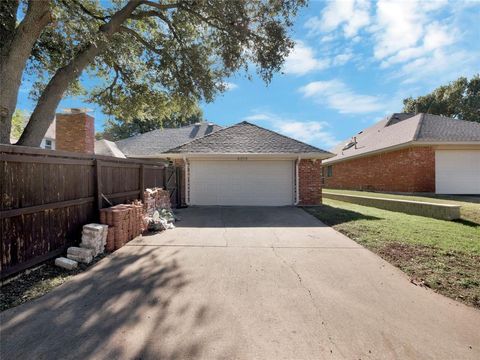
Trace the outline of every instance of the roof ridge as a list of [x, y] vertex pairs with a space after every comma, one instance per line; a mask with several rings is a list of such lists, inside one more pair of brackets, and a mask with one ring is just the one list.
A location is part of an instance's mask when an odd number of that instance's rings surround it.
[[420, 118], [418, 122], [417, 127], [416, 129], [413, 137], [412, 140], [415, 141], [418, 139], [418, 136], [420, 132], [421, 128], [423, 125], [425, 117], [425, 113], [420, 113]]
[[167, 150], [162, 153], [168, 153], [171, 151], [181, 147], [187, 144], [189, 144], [195, 142], [199, 140], [210, 136], [216, 133], [230, 128], [240, 124], [240, 123], [226, 127], [222, 127], [220, 125], [214, 124], [212, 125], [221, 127], [220, 129], [216, 131], [214, 131], [210, 133], [200, 137], [192, 139], [193, 140], [188, 141], [177, 146]]
[[166, 153], [178, 151], [184, 146], [192, 144], [195, 145], [196, 142], [204, 141], [204, 139], [208, 139], [209, 136], [221, 134], [221, 132], [237, 127], [240, 127], [246, 125], [259, 129], [263, 131], [266, 131], [274, 135], [298, 144], [302, 145], [315, 152], [319, 152], [329, 154], [329, 152], [298, 140], [292, 138], [269, 129], [264, 128], [255, 124], [250, 123], [244, 120], [240, 122], [224, 128], [220, 129], [219, 130], [181, 145], [175, 147], [165, 151], [164, 153]]
[[242, 121], [240, 124], [242, 123], [257, 127], [258, 128], [262, 129], [280, 136], [290, 140], [295, 141], [302, 144], [310, 147], [315, 149], [316, 150], [327, 153], [328, 151], [318, 148], [315, 146], [308, 144], [304, 142], [285, 135], [275, 131], [262, 127], [256, 124], [251, 123], [247, 121]]
[[[163, 127], [156, 129], [155, 129], [142, 133], [129, 137], [115, 141], [114, 143], [117, 143], [125, 140], [129, 140], [135, 138], [145, 135], [154, 133], [155, 132], [170, 130], [176, 130], [185, 129], [189, 127], [198, 126], [199, 126], [199, 124], [188, 124], [190, 125], [186, 125], [179, 127], [166, 127], [168, 128]], [[215, 123], [209, 121], [207, 122], [202, 122], [200, 125], [205, 124], [205, 125], [210, 124], [213, 126], [221, 127], [221, 126]]]

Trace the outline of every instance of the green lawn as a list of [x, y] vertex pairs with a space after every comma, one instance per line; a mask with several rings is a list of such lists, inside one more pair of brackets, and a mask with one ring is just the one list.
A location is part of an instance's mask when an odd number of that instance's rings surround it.
[[417, 195], [419, 194], [411, 195], [395, 194], [376, 192], [359, 191], [349, 190], [325, 189], [323, 191], [334, 193], [362, 196], [395, 199], [418, 201], [436, 203], [459, 205], [461, 206], [461, 218], [467, 220], [480, 224], [480, 196], [467, 196], [445, 195]]
[[413, 282], [430, 287], [445, 295], [480, 308], [480, 226], [469, 221], [447, 221], [405, 214], [328, 199], [324, 199], [324, 206], [304, 209], [322, 221], [376, 253], [404, 271], [411, 277]]

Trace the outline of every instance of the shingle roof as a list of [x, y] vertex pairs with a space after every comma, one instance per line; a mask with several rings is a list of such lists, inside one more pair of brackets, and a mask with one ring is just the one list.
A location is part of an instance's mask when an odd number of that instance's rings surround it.
[[348, 158], [382, 150], [388, 148], [398, 146], [412, 142], [455, 142], [480, 141], [480, 123], [477, 123], [454, 119], [436, 115], [426, 114], [394, 114], [389, 117], [360, 132], [355, 134], [357, 145], [344, 150], [345, 145], [351, 141], [350, 139], [337, 145], [332, 151], [337, 155], [325, 161], [325, 163], [340, 161]]
[[121, 158], [125, 158], [125, 155], [118, 148], [114, 142], [104, 139], [100, 140], [95, 141], [94, 146], [94, 150], [95, 154], [99, 155], [110, 156]]
[[416, 140], [421, 141], [440, 141], [453, 142], [460, 141], [458, 142], [467, 141], [480, 141], [480, 123], [478, 122], [465, 121], [434, 115], [426, 114], [421, 123]]
[[169, 150], [168, 153], [206, 153], [210, 154], [255, 153], [271, 153], [318, 153], [329, 154], [328, 152], [272, 131], [244, 121], [216, 132]]
[[178, 128], [167, 128], [155, 130], [129, 138], [117, 141], [116, 144], [119, 149], [126, 155], [130, 157], [154, 155], [162, 153], [174, 147], [181, 145], [219, 130], [223, 128], [215, 124], [207, 123], [201, 123]]

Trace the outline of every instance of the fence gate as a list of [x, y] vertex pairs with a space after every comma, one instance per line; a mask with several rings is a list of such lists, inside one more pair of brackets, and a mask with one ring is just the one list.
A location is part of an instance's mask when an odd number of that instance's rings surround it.
[[175, 167], [171, 166], [170, 166], [166, 168], [165, 169], [165, 181], [164, 179], [165, 188], [169, 193], [170, 197], [170, 201], [173, 207], [175, 207], [178, 205], [177, 182], [177, 173]]

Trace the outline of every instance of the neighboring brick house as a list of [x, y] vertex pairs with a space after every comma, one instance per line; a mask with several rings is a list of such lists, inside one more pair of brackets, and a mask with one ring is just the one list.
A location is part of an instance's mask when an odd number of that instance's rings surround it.
[[226, 128], [213, 124], [201, 123], [176, 129], [160, 129], [114, 143], [127, 157], [138, 158], [156, 158], [171, 161], [183, 169], [182, 190], [183, 200], [188, 205], [241, 205], [264, 206], [297, 205], [321, 205], [321, 161], [334, 155], [328, 152], [247, 122], [243, 122]]
[[66, 111], [62, 113], [57, 113], [55, 120], [56, 126], [55, 137], [55, 149], [61, 151], [66, 151], [93, 154], [95, 139], [94, 118], [87, 114], [87, 110], [81, 109], [66, 109]]
[[[93, 154], [95, 139], [94, 118], [88, 114], [89, 109], [72, 108], [64, 109], [64, 112], [56, 114], [54, 119], [48, 128], [43, 138], [39, 147], [45, 149]], [[11, 143], [15, 143], [18, 139], [11, 138]], [[29, 118], [25, 118], [23, 123], [27, 124]]]
[[423, 192], [447, 194], [480, 194], [480, 123], [469, 122], [430, 114], [402, 114], [393, 115], [358, 133], [349, 141], [338, 145], [333, 151], [337, 155], [323, 162], [322, 176], [325, 188], [397, 192]]

